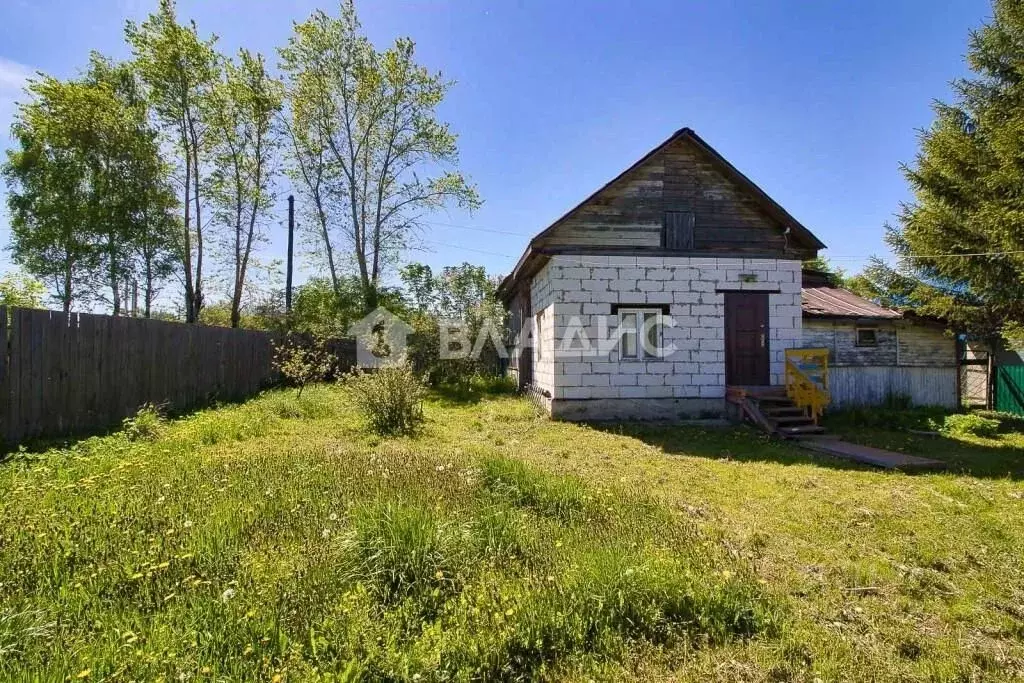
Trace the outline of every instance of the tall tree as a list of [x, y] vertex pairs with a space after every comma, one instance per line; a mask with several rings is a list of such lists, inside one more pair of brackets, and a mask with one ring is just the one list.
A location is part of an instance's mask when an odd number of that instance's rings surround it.
[[1015, 0], [994, 0], [992, 21], [970, 35], [967, 62], [975, 76], [954, 82], [955, 102], [934, 104], [936, 119], [930, 128], [921, 133], [921, 149], [914, 166], [904, 166], [904, 172], [914, 192], [915, 199], [901, 208], [898, 225], [887, 228], [887, 241], [902, 260], [901, 268], [893, 269], [878, 261], [866, 273], [867, 279], [886, 296], [916, 307], [924, 313], [944, 317], [958, 328], [991, 340], [1024, 323], [1024, 184], [1024, 5]]
[[178, 22], [174, 0], [160, 0], [160, 8], [140, 25], [130, 21], [126, 26], [126, 38], [132, 49], [137, 69], [146, 88], [149, 101], [161, 126], [171, 142], [181, 176], [183, 216], [180, 244], [185, 314], [187, 322], [196, 322], [204, 302], [203, 278], [204, 232], [203, 212], [210, 151], [212, 144], [208, 123], [209, 99], [218, 78], [220, 59], [215, 49], [216, 37], [202, 39], [194, 22], [184, 25]]
[[[345, 0], [336, 19], [319, 10], [303, 23], [297, 24], [287, 46], [280, 50], [281, 66], [287, 77], [291, 135], [298, 173], [309, 196], [321, 198], [325, 207], [338, 202], [340, 210], [325, 210], [320, 213], [318, 231], [331, 261], [339, 241], [344, 243], [356, 267], [367, 307], [375, 308], [381, 274], [416, 237], [423, 214], [451, 203], [473, 209], [481, 203], [475, 190], [458, 171], [457, 138], [437, 116], [437, 108], [453, 84], [416, 63], [414, 41], [402, 37], [384, 51], [377, 51], [362, 33], [352, 0]], [[339, 281], [334, 270], [338, 264], [331, 265], [333, 282]]]
[[96, 141], [87, 150], [96, 210], [92, 231], [97, 243], [99, 265], [97, 281], [110, 291], [109, 303], [115, 316], [127, 307], [121, 292], [143, 277], [145, 310], [151, 311], [156, 279], [167, 272], [166, 264], [176, 252], [170, 229], [175, 225], [169, 213], [175, 206], [175, 199], [169, 183], [167, 169], [161, 159], [157, 133], [149, 124], [148, 108], [135, 72], [129, 64], [115, 63], [94, 52], [84, 84], [105, 96], [90, 118]]
[[227, 61], [224, 66], [223, 79], [212, 92], [210, 120], [216, 140], [212, 192], [217, 220], [228, 229], [227, 251], [231, 277], [230, 321], [233, 328], [239, 326], [243, 293], [245, 289], [247, 272], [255, 244], [263, 238], [263, 224], [268, 217], [274, 197], [272, 189], [279, 142], [275, 123], [282, 106], [283, 88], [281, 83], [268, 74], [263, 56], [240, 50], [237, 64]]
[[11, 241], [8, 247], [15, 262], [48, 285], [66, 313], [81, 299], [85, 290], [84, 283], [97, 262], [92, 236], [83, 226], [91, 226], [93, 209], [90, 189], [81, 182], [88, 176], [88, 161], [75, 131], [83, 127], [89, 107], [85, 106], [86, 92], [49, 77], [43, 76], [26, 86], [31, 101], [19, 105], [11, 131], [15, 146], [8, 150], [3, 172], [8, 188], [7, 202], [11, 218]]

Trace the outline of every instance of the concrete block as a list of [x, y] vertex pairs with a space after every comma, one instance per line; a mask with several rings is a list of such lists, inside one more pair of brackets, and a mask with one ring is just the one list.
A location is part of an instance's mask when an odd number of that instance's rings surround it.
[[724, 398], [725, 394], [725, 388], [724, 384], [716, 384], [712, 385], [701, 385], [699, 394], [701, 398]]
[[618, 396], [621, 398], [633, 398], [640, 399], [649, 397], [649, 391], [650, 387], [632, 386], [620, 386], [618, 389]]
[[673, 291], [672, 294], [673, 303], [684, 304], [696, 304], [700, 302], [700, 294], [699, 292], [687, 290], [688, 291]]

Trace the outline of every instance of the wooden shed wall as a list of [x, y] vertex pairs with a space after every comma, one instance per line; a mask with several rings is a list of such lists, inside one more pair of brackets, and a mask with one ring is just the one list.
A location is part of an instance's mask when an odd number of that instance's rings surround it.
[[[827, 348], [830, 352], [830, 365], [837, 367], [846, 366], [874, 367], [887, 366], [920, 367], [956, 367], [956, 340], [939, 328], [912, 323], [904, 320], [857, 323], [851, 319], [829, 320], [805, 318], [803, 322], [803, 346], [809, 348]], [[877, 345], [873, 347], [857, 347], [856, 342], [856, 331], [860, 327], [875, 328]]]
[[889, 396], [907, 396], [914, 406], [940, 406], [953, 409], [958, 406], [957, 367], [880, 367], [846, 366], [829, 369], [831, 405], [838, 408], [884, 404]]
[[[783, 226], [765, 212], [751, 194], [725, 175], [709, 156], [686, 139], [680, 139], [664, 148], [569, 214], [538, 242], [539, 246], [571, 246], [659, 248], [665, 211], [681, 211], [694, 213], [694, 252], [786, 256], [787, 239], [783, 234]], [[790, 250], [789, 257], [800, 256], [799, 252]]]
[[[829, 320], [805, 318], [803, 322], [803, 347], [826, 348], [830, 351], [829, 382], [833, 408], [883, 404], [889, 396], [907, 396], [914, 405], [956, 408], [958, 404], [956, 341], [939, 328], [901, 320], [858, 323], [847, 319]], [[856, 347], [856, 330], [859, 326], [876, 328], [877, 347]]]

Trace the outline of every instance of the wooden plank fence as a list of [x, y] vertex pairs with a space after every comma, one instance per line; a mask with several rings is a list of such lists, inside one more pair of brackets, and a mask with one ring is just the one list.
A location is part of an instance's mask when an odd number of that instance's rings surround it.
[[[93, 432], [115, 426], [147, 403], [166, 404], [174, 412], [190, 410], [217, 400], [240, 400], [253, 395], [279, 378], [273, 366], [273, 345], [282, 335], [259, 331], [184, 324], [174, 322], [79, 313], [0, 307], [0, 445], [10, 447], [34, 437], [51, 437]], [[346, 356], [350, 347], [354, 358], [354, 344], [342, 344]]]

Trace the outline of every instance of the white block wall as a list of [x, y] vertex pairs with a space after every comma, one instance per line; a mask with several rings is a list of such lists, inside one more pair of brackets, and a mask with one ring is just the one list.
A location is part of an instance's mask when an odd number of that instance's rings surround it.
[[540, 328], [533, 328], [533, 383], [535, 387], [554, 396], [555, 390], [555, 361], [554, 352], [555, 346], [554, 307], [555, 293], [552, 288], [550, 277], [551, 267], [550, 263], [535, 275], [531, 282], [531, 307], [534, 322], [540, 320]]
[[[604, 399], [673, 398], [722, 399], [725, 394], [724, 292], [718, 290], [770, 291], [769, 309], [771, 380], [774, 385], [783, 383], [785, 349], [801, 346], [800, 262], [796, 260], [673, 257], [555, 256], [532, 282], [533, 312], [546, 311], [539, 339], [542, 360], [534, 367], [538, 386], [551, 392], [554, 399]], [[589, 338], [596, 339], [602, 317], [609, 332], [618, 327], [618, 316], [611, 313], [611, 305], [668, 305], [676, 326], [663, 329], [664, 345], [675, 344], [677, 351], [664, 359], [641, 361], [619, 358], [617, 348], [599, 357], [583, 356], [564, 343], [572, 321], [576, 318]], [[742, 282], [740, 275], [756, 275], [756, 282]]]

